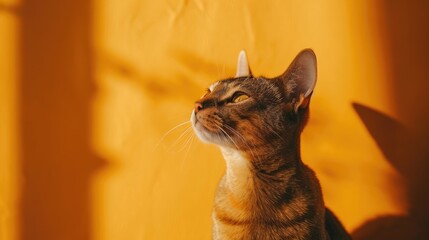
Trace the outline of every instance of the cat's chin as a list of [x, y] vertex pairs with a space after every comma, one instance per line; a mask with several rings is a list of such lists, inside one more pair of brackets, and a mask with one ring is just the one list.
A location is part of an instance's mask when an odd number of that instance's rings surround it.
[[191, 123], [194, 131], [197, 136], [203, 143], [219, 145], [217, 146], [222, 147], [229, 147], [229, 145], [225, 139], [224, 139], [218, 135], [211, 133], [204, 128], [197, 120], [194, 111], [192, 111], [191, 118]]

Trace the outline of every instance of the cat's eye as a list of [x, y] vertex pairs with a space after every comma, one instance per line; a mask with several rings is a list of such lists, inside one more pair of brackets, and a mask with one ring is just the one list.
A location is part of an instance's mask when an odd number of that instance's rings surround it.
[[241, 102], [249, 98], [249, 96], [243, 93], [238, 93], [234, 94], [234, 95], [231, 101], [232, 103], [236, 103]]

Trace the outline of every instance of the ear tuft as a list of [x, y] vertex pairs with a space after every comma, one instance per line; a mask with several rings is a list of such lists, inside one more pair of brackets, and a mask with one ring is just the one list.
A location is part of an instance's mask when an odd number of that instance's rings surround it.
[[235, 77], [238, 78], [238, 77], [242, 77], [249, 76], [250, 74], [250, 70], [248, 62], [247, 57], [245, 50], [241, 50], [238, 57], [237, 65], [237, 69]]
[[279, 77], [284, 84], [286, 93], [294, 99], [296, 99], [293, 101], [300, 105], [296, 106], [296, 110], [299, 106], [304, 107], [308, 104], [302, 104], [307, 103], [315, 87], [317, 76], [317, 62], [315, 54], [312, 49], [305, 49], [298, 54], [290, 65], [288, 69]]

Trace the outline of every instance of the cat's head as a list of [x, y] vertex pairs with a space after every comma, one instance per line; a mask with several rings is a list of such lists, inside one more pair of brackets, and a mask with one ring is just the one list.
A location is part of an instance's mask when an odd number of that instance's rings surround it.
[[199, 138], [204, 142], [213, 143], [222, 147], [227, 147], [246, 152], [250, 149], [279, 144], [295, 144], [298, 140], [299, 135], [307, 119], [309, 102], [316, 82], [316, 58], [314, 52], [308, 48], [299, 53], [284, 73], [276, 78], [253, 77], [249, 69], [245, 52], [240, 52], [237, 67], [237, 73], [235, 77], [219, 81], [212, 84], [204, 95], [196, 102], [191, 116], [191, 120], [194, 130]]

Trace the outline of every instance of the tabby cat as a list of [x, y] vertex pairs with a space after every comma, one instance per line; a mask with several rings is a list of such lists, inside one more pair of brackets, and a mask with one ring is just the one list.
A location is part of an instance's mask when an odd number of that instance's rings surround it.
[[319, 183], [313, 171], [300, 160], [300, 134], [308, 119], [310, 99], [316, 82], [316, 57], [312, 50], [306, 49], [298, 54], [285, 73], [275, 78], [255, 77], [251, 74], [244, 51], [239, 53], [236, 77], [219, 81], [211, 85], [204, 96], [196, 102], [191, 117], [191, 121], [195, 132], [201, 141], [218, 145], [225, 159], [227, 168], [217, 190], [213, 212], [213, 239], [258, 239], [319, 239], [324, 240], [351, 239], [335, 216], [325, 207]]

